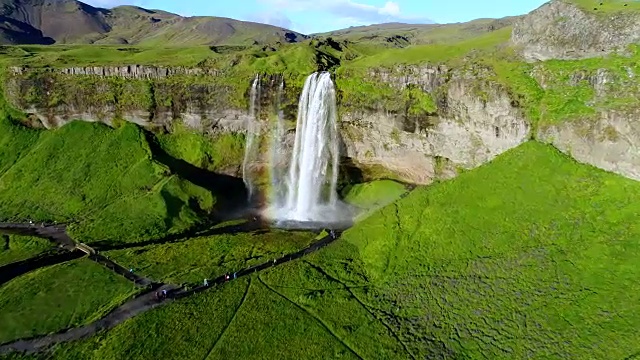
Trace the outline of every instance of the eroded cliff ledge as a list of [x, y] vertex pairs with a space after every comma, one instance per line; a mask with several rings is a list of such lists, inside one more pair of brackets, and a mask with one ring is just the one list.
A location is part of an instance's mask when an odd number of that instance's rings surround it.
[[[335, 78], [338, 91], [344, 156], [356, 166], [383, 176], [395, 177], [415, 183], [426, 184], [440, 178], [452, 177], [461, 169], [470, 169], [529, 139], [530, 127], [518, 108], [513, 106], [506, 89], [495, 83], [478, 78], [477, 68], [472, 72], [467, 69], [450, 70], [444, 67], [417, 66], [380, 69], [371, 73], [368, 81], [379, 82], [379, 87], [386, 88], [378, 100], [364, 104], [354, 100], [356, 90], [350, 90], [347, 82], [354, 79], [339, 76]], [[47, 128], [58, 127], [77, 119], [113, 124], [118, 118], [152, 129], [171, 129], [173, 123], [180, 122], [197, 131], [205, 133], [228, 132], [243, 132], [247, 113], [247, 94], [252, 78], [238, 80], [208, 69], [165, 68], [134, 66], [51, 69], [13, 68], [7, 83], [8, 97], [14, 105], [25, 111]], [[279, 75], [263, 76], [261, 92], [261, 119], [266, 120], [274, 111], [274, 99], [283, 80], [285, 87], [280, 106], [284, 109], [286, 120], [293, 120], [300, 86]]]
[[[461, 169], [471, 169], [532, 138], [549, 143], [580, 161], [635, 179], [640, 180], [640, 130], [637, 122], [640, 89], [633, 57], [612, 57], [583, 65], [580, 61], [563, 63], [545, 62], [524, 66], [514, 65], [519, 77], [501, 81], [494, 67], [471, 62], [454, 67], [439, 65], [407, 65], [369, 69], [362, 73], [339, 71], [334, 77], [337, 88], [345, 163], [354, 165], [370, 177], [391, 177], [422, 184], [455, 176]], [[33, 124], [54, 128], [76, 119], [113, 124], [118, 121], [131, 121], [152, 130], [172, 131], [178, 123], [203, 134], [242, 133], [247, 116], [249, 90], [254, 74], [237, 75], [206, 68], [164, 68], [131, 65], [115, 67], [65, 68], [13, 68], [7, 75], [5, 90], [12, 104], [30, 114]], [[266, 125], [278, 110], [282, 110], [292, 132], [302, 83], [305, 75], [261, 74], [260, 116]]]

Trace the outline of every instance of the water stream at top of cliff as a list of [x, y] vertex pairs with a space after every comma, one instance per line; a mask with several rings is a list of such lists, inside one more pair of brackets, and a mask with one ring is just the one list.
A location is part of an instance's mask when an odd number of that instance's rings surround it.
[[257, 156], [257, 148], [255, 142], [255, 138], [258, 131], [258, 117], [260, 109], [260, 76], [256, 75], [250, 91], [250, 107], [249, 114], [246, 125], [246, 137], [245, 152], [242, 167], [242, 171], [243, 181], [248, 191], [248, 199], [250, 202], [254, 194], [254, 181], [252, 172], [250, 168], [250, 164]]

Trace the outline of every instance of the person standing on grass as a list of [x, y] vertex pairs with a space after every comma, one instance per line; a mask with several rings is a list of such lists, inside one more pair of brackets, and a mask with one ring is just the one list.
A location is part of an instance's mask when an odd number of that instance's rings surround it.
[[204, 281], [204, 286], [207, 287], [209, 286], [208, 280], [205, 278]]

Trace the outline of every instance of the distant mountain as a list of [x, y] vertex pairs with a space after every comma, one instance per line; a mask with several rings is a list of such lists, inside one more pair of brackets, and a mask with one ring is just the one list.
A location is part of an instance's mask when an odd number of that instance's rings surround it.
[[296, 42], [306, 39], [305, 35], [279, 27], [218, 17], [184, 17], [164, 11], [147, 9], [131, 6], [122, 6], [111, 9], [97, 8], [75, 0], [0, 0], [0, 44], [47, 44], [58, 43], [93, 44], [188, 45], [234, 45], [263, 44], [277, 42]]
[[520, 16], [497, 19], [479, 19], [463, 23], [441, 24], [419, 24], [389, 23], [354, 27], [321, 34], [313, 34], [317, 36], [329, 36], [338, 40], [348, 40], [356, 42], [372, 42], [386, 44], [390, 46], [402, 47], [411, 44], [426, 44], [449, 43], [468, 39], [512, 25]]

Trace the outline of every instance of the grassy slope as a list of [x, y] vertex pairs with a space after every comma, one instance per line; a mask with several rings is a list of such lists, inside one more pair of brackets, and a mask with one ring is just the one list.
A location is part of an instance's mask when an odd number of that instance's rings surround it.
[[531, 142], [501, 156], [493, 162], [452, 181], [417, 190], [413, 194], [364, 221], [346, 233], [340, 243], [318, 256], [317, 262], [335, 277], [352, 286], [373, 284], [373, 291], [356, 291], [358, 296], [382, 317], [388, 319], [417, 357], [450, 356], [503, 358], [526, 357], [623, 358], [639, 350], [636, 328], [640, 325], [636, 279], [640, 270], [635, 265], [640, 249], [637, 240], [640, 230], [634, 219], [639, 210], [640, 188], [638, 183], [574, 162], [549, 147]]
[[0, 288], [0, 344], [15, 339], [47, 334], [80, 325], [96, 320], [137, 292], [128, 281], [104, 269], [99, 265], [85, 259], [71, 262], [41, 269], [13, 280]]
[[[193, 208], [188, 205], [190, 200], [195, 200], [203, 210], [211, 210], [215, 201], [210, 193], [168, 173], [166, 168], [151, 160], [151, 153], [142, 133], [135, 125], [127, 124], [114, 130], [103, 125], [75, 122], [55, 131], [42, 132], [36, 136], [29, 130], [0, 119], [1, 124], [20, 136], [11, 138], [5, 137], [3, 150], [11, 154], [6, 158], [14, 162], [1, 168], [0, 177], [0, 217], [5, 220], [54, 220], [74, 223], [73, 232], [83, 241], [110, 239], [114, 241], [132, 241], [137, 239], [162, 236], [168, 232], [182, 230], [199, 220]], [[28, 144], [23, 138], [33, 142]]]
[[35, 256], [41, 253], [53, 248], [53, 246], [49, 241], [42, 239], [33, 237], [12, 235], [0, 235], [0, 266], [15, 262], [21, 261]]
[[485, 166], [463, 174], [456, 179], [417, 190], [346, 232], [341, 240], [308, 257], [252, 277], [249, 289], [244, 279], [200, 295], [142, 315], [108, 333], [83, 341], [60, 346], [54, 351], [55, 358], [120, 357], [127, 353], [132, 359], [161, 354], [166, 358], [201, 357], [210, 354], [231, 359], [257, 354], [267, 357], [310, 358], [333, 356], [372, 358], [623, 358], [638, 352], [637, 328], [640, 324], [636, 258], [640, 255], [637, 239], [640, 229], [634, 220], [639, 209], [640, 186], [635, 182], [575, 162], [547, 146], [530, 142], [501, 156]]
[[244, 155], [244, 139], [242, 135], [237, 134], [225, 133], [212, 136], [208, 136], [192, 130], [187, 129], [184, 125], [178, 123], [173, 125], [172, 133], [158, 134], [156, 136], [160, 145], [167, 153], [176, 158], [182, 159], [195, 166], [212, 171], [216, 171], [222, 169], [242, 163]]
[[258, 277], [252, 277], [227, 284], [216, 290], [214, 295], [208, 292], [141, 315], [100, 337], [60, 347], [54, 353], [56, 358], [84, 358], [91, 356], [98, 358], [119, 358], [125, 354], [130, 359], [146, 359], [161, 354], [166, 359], [198, 358], [245, 359], [249, 357], [288, 359], [338, 357], [347, 359], [355, 358], [342, 341], [327, 331], [324, 323], [317, 320], [316, 316], [269, 289]]
[[572, 3], [577, 5], [584, 10], [589, 12], [593, 12], [605, 15], [609, 15], [609, 14], [623, 11], [636, 10], [640, 10], [640, 5], [637, 1], [629, 0], [562, 0], [571, 3]]
[[346, 40], [357, 43], [371, 43], [387, 47], [404, 47], [408, 45], [443, 44], [450, 44], [470, 39], [511, 25], [516, 20], [515, 16], [499, 19], [479, 19], [463, 23], [441, 24], [413, 24], [391, 23], [354, 27], [317, 35], [324, 36], [329, 36], [337, 40]]
[[387, 205], [397, 199], [407, 191], [404, 185], [391, 180], [379, 180], [366, 183], [349, 186], [343, 190], [342, 195], [345, 202], [361, 208], [377, 208]]

